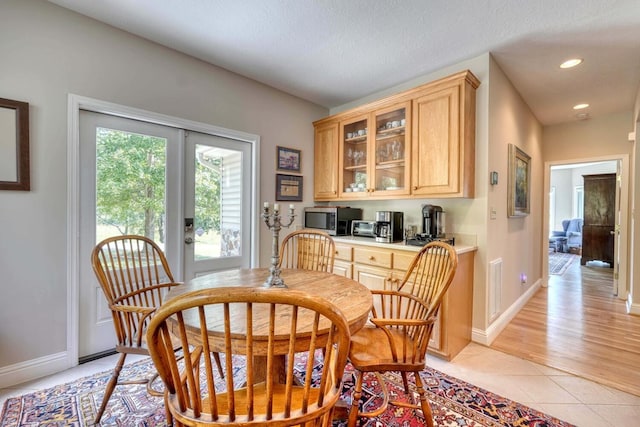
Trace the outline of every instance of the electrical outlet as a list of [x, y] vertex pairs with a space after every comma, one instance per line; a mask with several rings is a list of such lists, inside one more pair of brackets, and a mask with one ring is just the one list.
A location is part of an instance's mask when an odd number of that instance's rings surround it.
[[522, 273], [520, 275], [520, 280], [522, 285], [525, 285], [527, 282], [527, 278], [526, 274]]
[[491, 207], [490, 210], [490, 220], [491, 218], [493, 220], [497, 218], [497, 209], [496, 211], [495, 207]]

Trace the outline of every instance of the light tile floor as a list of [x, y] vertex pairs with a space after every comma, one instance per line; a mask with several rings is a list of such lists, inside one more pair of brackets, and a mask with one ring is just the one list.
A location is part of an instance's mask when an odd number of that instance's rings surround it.
[[[427, 359], [430, 366], [450, 375], [554, 416], [581, 427], [598, 427], [613, 426], [618, 427], [637, 426], [640, 418], [640, 397], [629, 394], [544, 366], [503, 353], [471, 342], [452, 362], [447, 362], [432, 356]], [[109, 356], [48, 377], [9, 388], [0, 389], [0, 408], [7, 398], [27, 393], [113, 368], [117, 356]], [[136, 360], [132, 355], [126, 360], [130, 362]]]

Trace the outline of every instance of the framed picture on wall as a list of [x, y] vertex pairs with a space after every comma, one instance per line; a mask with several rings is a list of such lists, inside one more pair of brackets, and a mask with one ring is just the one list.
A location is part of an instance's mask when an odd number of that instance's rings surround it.
[[276, 201], [302, 201], [303, 187], [303, 176], [292, 175], [276, 174]]
[[301, 172], [301, 150], [277, 146], [277, 169], [280, 170], [294, 172]]
[[0, 190], [30, 191], [29, 130], [29, 104], [25, 102], [0, 98]]
[[523, 151], [513, 144], [509, 144], [508, 185], [508, 217], [521, 217], [530, 214], [530, 203], [531, 157]]

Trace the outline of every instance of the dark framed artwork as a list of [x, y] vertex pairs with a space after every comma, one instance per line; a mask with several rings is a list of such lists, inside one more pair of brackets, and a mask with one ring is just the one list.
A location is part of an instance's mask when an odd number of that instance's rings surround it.
[[276, 192], [275, 201], [302, 201], [303, 189], [303, 177], [301, 176], [294, 175], [276, 174]]
[[531, 170], [531, 157], [523, 151], [513, 144], [509, 144], [508, 191], [508, 217], [521, 217], [530, 214], [530, 192]]
[[29, 130], [29, 103], [0, 98], [0, 190], [9, 190], [30, 191]]
[[294, 172], [301, 172], [301, 150], [294, 149], [283, 147], [277, 146], [277, 169], [280, 170]]

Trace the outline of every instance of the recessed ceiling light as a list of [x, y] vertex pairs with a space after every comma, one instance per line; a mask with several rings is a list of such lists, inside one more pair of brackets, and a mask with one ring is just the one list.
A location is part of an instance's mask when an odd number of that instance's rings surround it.
[[563, 62], [559, 67], [565, 69], [574, 67], [582, 63], [584, 59], [578, 58], [573, 58]]
[[574, 110], [578, 110], [587, 108], [588, 106], [589, 108], [589, 104], [585, 103], [581, 103], [583, 104], [578, 104], [573, 107]]

